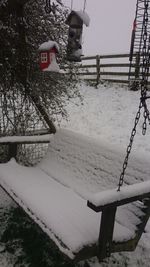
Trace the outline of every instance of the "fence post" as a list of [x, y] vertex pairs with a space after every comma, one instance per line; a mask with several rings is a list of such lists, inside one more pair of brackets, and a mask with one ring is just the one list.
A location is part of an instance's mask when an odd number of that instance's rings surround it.
[[135, 56], [135, 66], [134, 79], [130, 86], [130, 90], [135, 91], [137, 91], [139, 88], [139, 81], [140, 67], [140, 55], [138, 51]]
[[97, 73], [96, 84], [96, 88], [98, 86], [100, 79], [100, 57], [98, 54], [96, 57], [96, 69]]

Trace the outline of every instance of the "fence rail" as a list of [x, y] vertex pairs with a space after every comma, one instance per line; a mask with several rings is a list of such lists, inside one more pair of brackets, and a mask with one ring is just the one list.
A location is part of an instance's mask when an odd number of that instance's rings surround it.
[[[129, 54], [125, 53], [127, 54], [117, 54], [101, 55], [82, 57], [82, 64], [77, 66], [78, 72], [77, 70], [77, 75], [81, 78], [88, 81], [92, 81], [97, 85], [98, 85], [100, 81], [108, 81], [118, 83], [128, 83], [129, 69], [130, 65], [129, 58]], [[133, 80], [134, 80], [137, 74], [137, 68], [139, 68], [139, 60], [136, 65], [136, 60], [134, 65], [133, 63], [132, 66], [134, 71], [130, 74], [130, 75]]]

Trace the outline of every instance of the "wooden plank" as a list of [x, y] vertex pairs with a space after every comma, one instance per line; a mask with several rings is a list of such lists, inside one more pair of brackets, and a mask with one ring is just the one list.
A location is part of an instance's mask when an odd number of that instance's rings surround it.
[[[47, 144], [51, 141], [45, 140], [38, 141], [34, 140], [36, 141], [18, 141], [14, 142], [14, 144]], [[11, 145], [12, 143], [13, 142], [0, 142], [0, 145]]]
[[77, 67], [78, 69], [83, 68], [96, 68], [97, 67], [96, 64], [93, 64], [89, 65], [81, 65]]
[[4, 145], [19, 144], [33, 144], [44, 143], [48, 143], [50, 142], [49, 138], [50, 139], [49, 135], [45, 136], [47, 135], [37, 135], [32, 136], [11, 136], [1, 137], [0, 140], [0, 145]]
[[[125, 53], [123, 54], [110, 54], [102, 55], [98, 55], [101, 59], [114, 58], [128, 58], [129, 57], [129, 53]], [[89, 60], [96, 59], [97, 54], [96, 56], [82, 57], [82, 60]]]
[[130, 82], [127, 80], [111, 79], [107, 78], [109, 79], [101, 79], [101, 81], [104, 81], [114, 83], [112, 82], [117, 83], [126, 83], [126, 84]]
[[77, 75], [84, 75], [82, 76], [87, 75], [87, 76], [90, 75], [96, 75], [97, 77], [97, 72], [84, 72], [82, 73], [77, 73]]
[[82, 57], [81, 60], [91, 60], [96, 59], [96, 56], [89, 56], [85, 57]]
[[[130, 82], [126, 79], [127, 80], [115, 79], [111, 79], [107, 78], [109, 79], [100, 79], [100, 82], [107, 82], [114, 83], [112, 82], [117, 83], [122, 83], [127, 84]], [[88, 81], [91, 82], [89, 81], [93, 82], [96, 82], [96, 77], [94, 78], [84, 78], [84, 80], [88, 82]]]
[[128, 58], [129, 56], [128, 52], [127, 54], [112, 54], [104, 55], [100, 55], [100, 58], [103, 59], [116, 58]]
[[[128, 78], [129, 73], [127, 72], [101, 72], [101, 75], [105, 76], [103, 75], [114, 76], [127, 76]], [[136, 74], [131, 73], [131, 76], [134, 76]]]
[[[109, 67], [122, 67], [120, 68], [124, 67], [128, 67], [131, 65], [128, 63], [109, 63], [107, 64], [100, 64], [100, 67], [108, 68]], [[132, 65], [133, 67], [136, 65]]]
[[[102, 76], [106, 76], [104, 75], [109, 76], [124, 76], [128, 77], [129, 72], [128, 74], [128, 72], [100, 72], [101, 77]], [[88, 75], [86, 76], [91, 75], [97, 75], [97, 72], [80, 72], [76, 74], [79, 75]], [[134, 73], [131, 73], [131, 76], [134, 76]]]

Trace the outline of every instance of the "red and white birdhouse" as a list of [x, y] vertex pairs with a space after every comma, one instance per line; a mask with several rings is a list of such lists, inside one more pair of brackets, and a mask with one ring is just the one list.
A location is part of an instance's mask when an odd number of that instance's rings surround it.
[[39, 49], [40, 57], [40, 69], [43, 71], [59, 72], [59, 66], [56, 61], [56, 53], [60, 52], [59, 51], [59, 47], [58, 44], [54, 41], [47, 41], [49, 42], [44, 42], [44, 43], [40, 45]]

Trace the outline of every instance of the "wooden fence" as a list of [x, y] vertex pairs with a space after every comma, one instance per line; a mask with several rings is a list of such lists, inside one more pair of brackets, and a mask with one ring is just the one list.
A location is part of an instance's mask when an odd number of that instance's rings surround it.
[[[129, 54], [115, 54], [111, 55], [100, 55], [85, 57], [82, 58], [82, 63], [77, 66], [77, 75], [81, 78], [85, 80], [93, 82], [96, 85], [98, 85], [100, 81], [108, 81], [118, 83], [128, 83], [129, 69], [130, 65], [129, 58]], [[135, 59], [135, 64], [132, 64], [132, 68], [134, 71], [132, 72], [130, 77], [134, 79], [137, 75], [137, 68], [139, 68], [139, 60], [136, 65], [136, 61]]]

